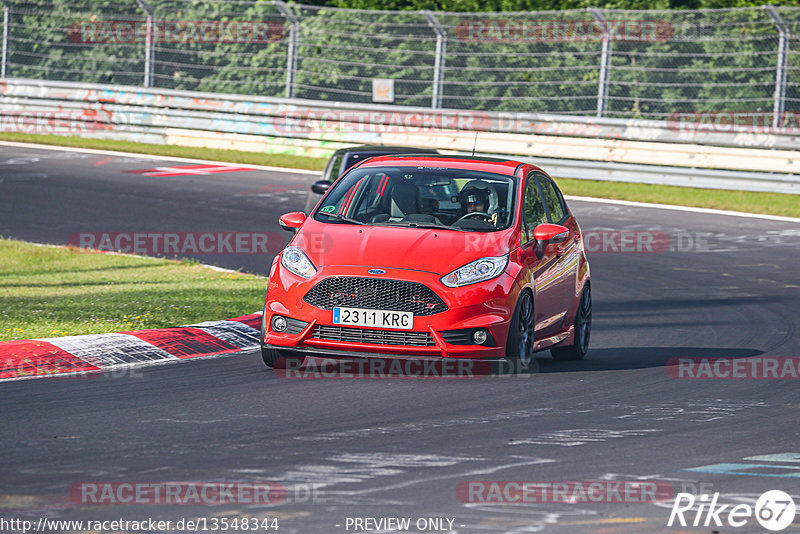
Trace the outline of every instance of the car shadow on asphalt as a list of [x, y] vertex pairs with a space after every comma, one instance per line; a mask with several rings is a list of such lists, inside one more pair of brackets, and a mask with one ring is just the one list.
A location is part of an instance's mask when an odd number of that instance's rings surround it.
[[764, 351], [756, 349], [746, 348], [681, 347], [619, 347], [615, 348], [590, 348], [585, 360], [576, 361], [557, 361], [537, 354], [534, 372], [545, 373], [627, 370], [672, 366], [676, 367], [683, 362], [691, 361], [695, 362], [749, 358], [762, 355]]

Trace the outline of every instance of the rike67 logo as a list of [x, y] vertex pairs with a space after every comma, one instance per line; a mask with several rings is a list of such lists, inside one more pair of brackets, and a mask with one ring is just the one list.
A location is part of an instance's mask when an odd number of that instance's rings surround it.
[[762, 527], [769, 531], [781, 531], [789, 527], [794, 521], [796, 510], [795, 502], [790, 495], [780, 490], [770, 490], [760, 495], [754, 506], [747, 504], [719, 504], [720, 494], [695, 496], [689, 493], [678, 493], [675, 498], [670, 515], [667, 526], [721, 527], [726, 526], [736, 528], [744, 526], [753, 519]]

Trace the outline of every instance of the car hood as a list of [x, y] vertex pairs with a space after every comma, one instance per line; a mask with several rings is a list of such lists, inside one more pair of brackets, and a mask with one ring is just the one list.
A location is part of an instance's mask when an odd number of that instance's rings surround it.
[[485, 256], [500, 256], [510, 251], [511, 230], [485, 233], [416, 228], [322, 223], [309, 219], [293, 240], [293, 244], [301, 248], [318, 269], [328, 266], [362, 266], [380, 268], [409, 269], [444, 275], [465, 264]]

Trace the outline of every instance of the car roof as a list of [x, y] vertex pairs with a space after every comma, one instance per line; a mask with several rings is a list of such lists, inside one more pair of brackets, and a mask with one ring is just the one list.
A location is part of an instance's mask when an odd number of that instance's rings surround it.
[[338, 153], [363, 153], [380, 152], [388, 154], [428, 153], [433, 154], [438, 154], [438, 150], [427, 148], [422, 148], [403, 146], [364, 145], [346, 148], [343, 148], [336, 151]]
[[375, 167], [389, 164], [393, 165], [416, 166], [428, 166], [437, 165], [448, 168], [477, 170], [512, 176], [516, 174], [516, 170], [524, 163], [514, 160], [474, 156], [442, 155], [388, 155], [371, 158], [363, 162], [359, 167]]

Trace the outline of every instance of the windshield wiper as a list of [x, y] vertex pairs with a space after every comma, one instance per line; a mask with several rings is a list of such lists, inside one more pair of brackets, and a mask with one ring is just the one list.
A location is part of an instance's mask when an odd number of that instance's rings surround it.
[[361, 225], [365, 225], [366, 223], [353, 219], [338, 213], [320, 212], [320, 214], [333, 218], [346, 222], [353, 224]]
[[396, 222], [390, 222], [378, 223], [376, 224], [385, 225], [407, 227], [429, 229], [438, 229], [460, 231], [470, 231], [463, 228], [433, 223], [416, 222], [406, 221], [398, 221]]

